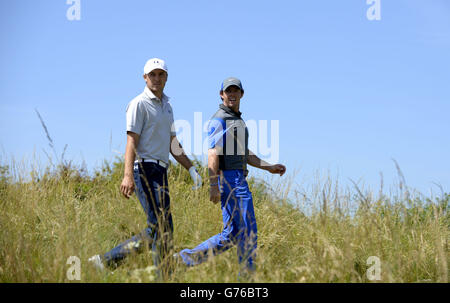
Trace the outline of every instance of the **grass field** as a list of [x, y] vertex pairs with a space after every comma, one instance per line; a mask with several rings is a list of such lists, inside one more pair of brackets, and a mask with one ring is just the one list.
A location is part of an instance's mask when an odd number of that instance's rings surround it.
[[[401, 183], [397, 194], [389, 196], [356, 188], [343, 190], [331, 179], [319, 180], [311, 190], [294, 188], [286, 181], [273, 182], [270, 186], [250, 176], [249, 182], [253, 197], [258, 225], [258, 245], [257, 270], [254, 276], [256, 282], [448, 282], [450, 220], [449, 207], [450, 194], [443, 193], [438, 197], [426, 197], [412, 193]], [[150, 251], [130, 257], [122, 266], [113, 271], [98, 272], [86, 261], [90, 256], [107, 251], [119, 243], [145, 228], [146, 217], [136, 197], [126, 200], [120, 194], [118, 189], [123, 176], [123, 162], [119, 160], [106, 164], [94, 174], [89, 175], [81, 168], [67, 163], [63, 166], [35, 169], [25, 177], [16, 163], [0, 166], [0, 282], [77, 282], [68, 280], [67, 272], [71, 265], [66, 263], [70, 256], [77, 256], [81, 262], [81, 282], [155, 282]], [[221, 231], [222, 227], [220, 206], [209, 202], [208, 185], [197, 191], [192, 191], [189, 173], [177, 165], [172, 164], [169, 170], [169, 180], [175, 231], [174, 236], [175, 250], [194, 246]], [[235, 247], [201, 265], [190, 268], [179, 265], [172, 276], [165, 282], [236, 282], [239, 271]], [[373, 280], [374, 269], [371, 256], [375, 256], [380, 262], [379, 280]], [[202, 179], [207, 180], [206, 168], [201, 168]]]

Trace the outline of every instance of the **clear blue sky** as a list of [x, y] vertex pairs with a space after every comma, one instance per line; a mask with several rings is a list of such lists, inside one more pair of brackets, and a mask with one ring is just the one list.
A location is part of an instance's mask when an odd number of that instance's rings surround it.
[[0, 72], [0, 151], [2, 162], [32, 160], [34, 154], [45, 162], [44, 149], [49, 151], [47, 139], [35, 112], [36, 107], [45, 121], [59, 154], [67, 143], [66, 158], [78, 163], [85, 161], [90, 170], [99, 166], [104, 159], [111, 159], [125, 148], [125, 109], [128, 102], [143, 90], [142, 68], [147, 58], [158, 57], [165, 59], [169, 67], [169, 78], [165, 92], [171, 97], [175, 118], [193, 122], [194, 112], [202, 112], [205, 121], [215, 112], [220, 101], [218, 92], [222, 78], [234, 75], [242, 80], [246, 91], [240, 107], [245, 119], [280, 121], [280, 163], [285, 163], [289, 172], [299, 170], [298, 183], [311, 182], [316, 171], [327, 172], [344, 180], [352, 179], [377, 189], [382, 171], [386, 186], [398, 180], [393, 158], [399, 163], [408, 185], [426, 193], [431, 189], [439, 191], [433, 182], [441, 184], [448, 193], [450, 189], [450, 0], [381, 0], [381, 21], [369, 21], [365, 15], [369, 7], [364, 0], [252, 1], [143, 1], [81, 0], [81, 21], [67, 21], [67, 1], [4, 0], [0, 2], [1, 67]]

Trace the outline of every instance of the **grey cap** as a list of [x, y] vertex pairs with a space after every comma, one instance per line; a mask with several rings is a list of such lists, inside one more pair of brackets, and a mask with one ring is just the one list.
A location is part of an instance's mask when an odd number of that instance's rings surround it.
[[244, 91], [241, 81], [239, 79], [232, 77], [228, 77], [230, 78], [226, 78], [222, 83], [221, 90], [222, 91], [226, 90], [229, 86], [234, 86], [232, 85], [239, 87], [241, 91]]

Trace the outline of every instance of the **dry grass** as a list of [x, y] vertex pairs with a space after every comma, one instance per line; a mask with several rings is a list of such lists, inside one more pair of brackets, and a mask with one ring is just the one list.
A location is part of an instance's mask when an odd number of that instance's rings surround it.
[[[377, 256], [381, 262], [381, 282], [449, 282], [449, 253], [448, 246], [450, 221], [449, 210], [450, 194], [443, 194], [438, 198], [428, 198], [409, 192], [403, 184], [396, 195], [387, 196], [356, 188], [343, 190], [331, 179], [320, 180], [309, 190], [293, 188], [287, 183], [271, 184], [271, 188], [254, 178], [250, 178], [249, 182], [253, 195], [258, 226], [258, 246], [257, 271], [254, 277], [255, 282], [370, 282], [366, 276], [368, 256]], [[66, 262], [71, 255], [81, 259], [81, 282], [154, 282], [150, 252], [128, 258], [124, 264], [113, 272], [98, 273], [86, 260], [92, 255], [105, 252], [146, 227], [146, 217], [136, 197], [127, 200], [121, 197], [118, 189], [123, 173], [123, 162], [119, 160], [114, 163], [107, 163], [92, 176], [67, 162], [63, 165], [43, 169], [33, 168], [31, 175], [23, 175], [15, 163], [1, 166], [0, 193], [0, 282], [69, 282], [66, 273], [69, 267]], [[222, 230], [220, 207], [209, 202], [208, 187], [192, 192], [189, 174], [178, 165], [170, 165], [169, 180], [175, 231], [175, 249], [191, 248]], [[199, 266], [189, 268], [179, 265], [168, 282], [236, 282], [238, 270], [236, 249], [232, 249]], [[200, 171], [206, 181], [206, 168]]]

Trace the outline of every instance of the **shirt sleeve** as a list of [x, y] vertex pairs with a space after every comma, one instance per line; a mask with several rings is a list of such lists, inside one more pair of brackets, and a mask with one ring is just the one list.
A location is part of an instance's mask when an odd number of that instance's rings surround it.
[[145, 112], [143, 111], [141, 103], [138, 101], [135, 100], [131, 101], [127, 107], [126, 114], [126, 130], [137, 134], [141, 135], [142, 130], [144, 125], [144, 120]]
[[215, 118], [211, 120], [210, 119], [208, 126], [208, 148], [211, 149], [217, 147], [223, 148], [223, 143], [225, 132], [224, 125], [224, 121], [220, 119]]
[[173, 108], [171, 106], [170, 109], [170, 135], [172, 136], [176, 136], [176, 130], [174, 120], [173, 112]]

